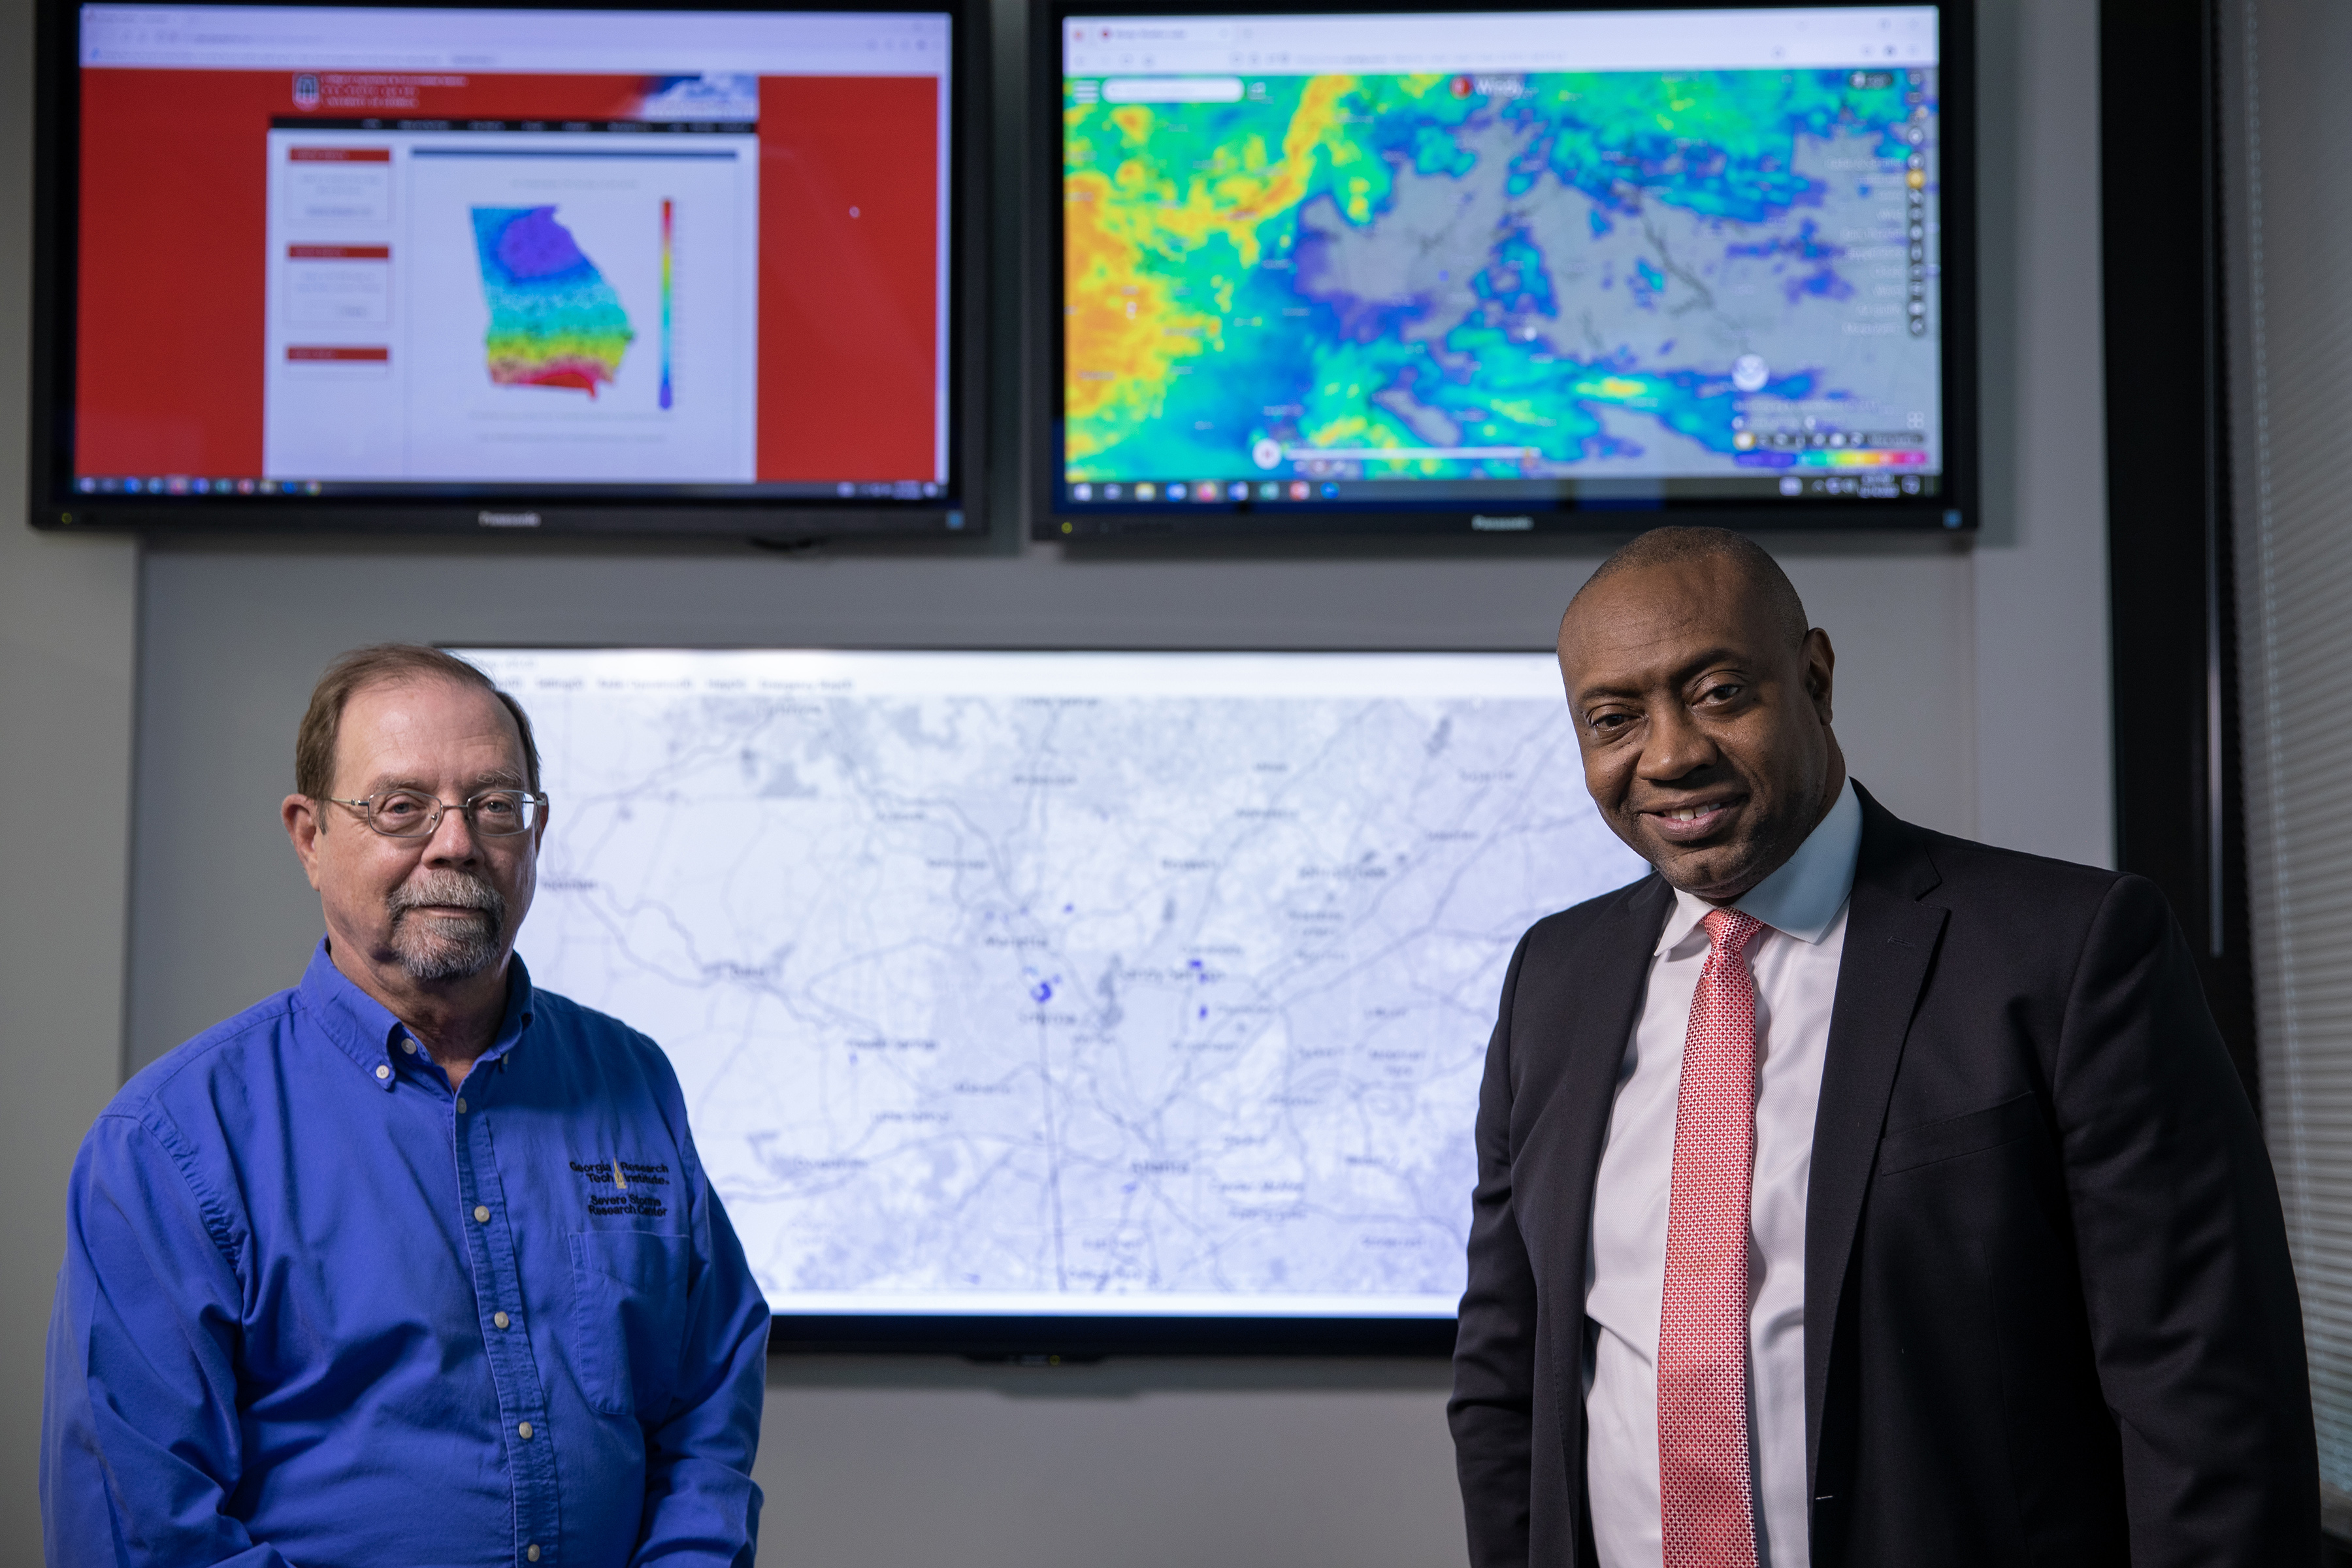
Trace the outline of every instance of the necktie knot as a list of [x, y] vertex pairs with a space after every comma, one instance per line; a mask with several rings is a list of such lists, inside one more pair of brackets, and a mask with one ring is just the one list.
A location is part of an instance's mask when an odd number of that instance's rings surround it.
[[1762, 928], [1762, 922], [1747, 912], [1728, 908], [1717, 908], [1705, 916], [1701, 922], [1708, 936], [1713, 955], [1725, 960], [1734, 960], [1742, 955], [1746, 947]]

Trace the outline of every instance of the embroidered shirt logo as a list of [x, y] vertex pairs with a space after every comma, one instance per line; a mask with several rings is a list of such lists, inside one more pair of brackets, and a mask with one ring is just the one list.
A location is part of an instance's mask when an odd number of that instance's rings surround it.
[[667, 1214], [665, 1190], [671, 1180], [667, 1163], [651, 1164], [623, 1161], [614, 1156], [592, 1161], [572, 1160], [569, 1167], [585, 1182], [589, 1213], [593, 1215], [662, 1216]]

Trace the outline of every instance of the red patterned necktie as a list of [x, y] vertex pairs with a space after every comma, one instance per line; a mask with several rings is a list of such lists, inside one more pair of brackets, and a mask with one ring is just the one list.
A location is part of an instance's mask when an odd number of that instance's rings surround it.
[[1762, 924], [1745, 912], [1718, 908], [1703, 920], [1711, 945], [1694, 997], [1680, 1075], [1657, 1363], [1657, 1414], [1664, 1568], [1755, 1568], [1756, 1553], [1748, 1387], [1748, 1258], [1756, 1095], [1755, 984], [1743, 952]]

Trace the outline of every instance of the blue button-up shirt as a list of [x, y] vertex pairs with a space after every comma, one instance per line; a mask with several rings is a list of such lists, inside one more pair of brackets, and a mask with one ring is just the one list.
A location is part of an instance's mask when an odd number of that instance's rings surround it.
[[612, 1019], [531, 986], [518, 959], [496, 1042], [456, 1092], [393, 1016], [335, 969], [322, 943], [301, 984], [187, 1042], [136, 1076], [101, 1115], [78, 1156], [49, 1344], [41, 1485], [49, 1563], [318, 1568], [750, 1563], [761, 1494], [750, 1478], [761, 1405], [768, 1313], [720, 1205], [703, 1179], [676, 1077], [654, 1044]]

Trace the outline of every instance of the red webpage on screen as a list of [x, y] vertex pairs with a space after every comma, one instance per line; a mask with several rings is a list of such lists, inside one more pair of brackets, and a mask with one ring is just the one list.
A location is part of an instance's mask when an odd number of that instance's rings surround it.
[[[392, 148], [434, 150], [435, 125], [463, 133], [467, 125], [628, 121], [648, 85], [641, 77], [110, 68], [83, 71], [75, 465], [81, 474], [266, 474], [269, 457], [316, 450], [320, 422], [363, 381], [273, 382], [271, 377], [359, 378], [410, 369], [386, 342], [362, 342], [399, 297], [383, 280], [412, 260], [395, 246], [326, 242], [273, 224], [273, 171], [318, 203], [392, 201]], [[666, 481], [738, 461], [756, 481], [898, 480], [935, 475], [939, 445], [939, 84], [927, 77], [761, 77], [755, 139], [757, 226], [681, 255], [740, 290], [744, 308], [722, 314], [715, 305], [680, 331], [681, 378], [731, 353], [743, 357], [734, 429], [713, 429], [709, 449], [680, 452], [681, 471], [588, 476]], [[670, 407], [669, 202], [662, 202], [659, 311], [640, 308], [608, 336], [646, 368], [633, 378], [649, 386], [659, 353], [661, 408]], [[484, 212], [520, 216], [539, 255], [573, 244], [559, 198], [534, 209], [535, 196]], [[612, 397], [608, 374], [593, 369], [535, 377], [578, 398]], [[429, 456], [412, 458], [406, 479], [511, 477], [498, 469], [435, 475]], [[717, 202], [680, 203], [684, 233], [688, 217], [725, 226]], [[452, 230], [452, 267], [474, 239]], [[430, 173], [471, 145], [458, 135]], [[681, 163], [681, 178], [720, 176]]]

